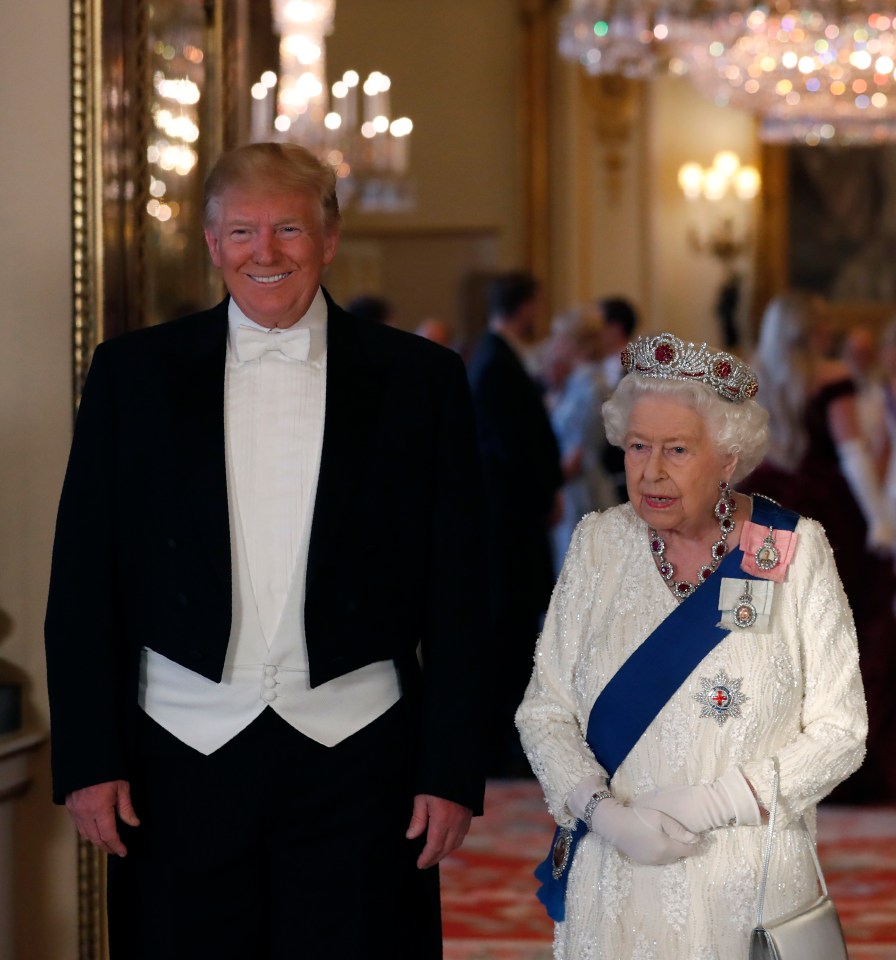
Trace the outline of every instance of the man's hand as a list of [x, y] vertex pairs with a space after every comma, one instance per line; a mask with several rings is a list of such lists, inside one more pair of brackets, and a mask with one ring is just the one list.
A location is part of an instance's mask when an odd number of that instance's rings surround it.
[[140, 822], [135, 813], [130, 796], [130, 787], [128, 781], [118, 780], [94, 785], [71, 792], [66, 797], [65, 805], [75, 824], [81, 837], [107, 853], [124, 857], [128, 851], [119, 836], [116, 823], [116, 813], [125, 824], [137, 827]]
[[461, 845], [469, 829], [473, 811], [457, 803], [430, 795], [419, 794], [415, 796], [412, 816], [406, 836], [410, 840], [420, 836], [426, 831], [426, 844], [417, 861], [418, 868], [424, 869], [436, 864]]

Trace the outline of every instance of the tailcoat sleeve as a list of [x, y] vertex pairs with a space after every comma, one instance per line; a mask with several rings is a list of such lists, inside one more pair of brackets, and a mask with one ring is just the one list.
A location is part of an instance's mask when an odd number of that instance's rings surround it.
[[119, 565], [127, 560], [118, 554], [115, 516], [117, 438], [114, 374], [103, 344], [96, 349], [82, 397], [58, 512], [45, 629], [48, 681], [52, 726], [53, 799], [60, 804], [69, 792], [92, 784], [125, 778], [125, 698], [128, 690], [125, 645], [122, 639], [120, 597], [117, 587]]
[[[780, 767], [780, 794], [784, 822], [812, 807], [861, 765], [865, 750], [867, 715], [861, 678], [855, 626], [829, 544], [821, 526], [813, 520], [801, 519], [797, 528], [800, 537], [791, 570], [791, 582], [783, 586], [782, 602], [792, 606], [792, 610], [779, 610], [780, 622], [798, 633], [803, 680], [803, 696], [799, 733], [776, 751]], [[767, 809], [771, 805], [773, 768], [771, 755], [743, 764], [743, 771]]]
[[487, 619], [483, 536], [485, 508], [471, 397], [462, 361], [453, 353], [441, 367], [436, 418], [435, 462], [432, 479], [423, 629], [421, 643], [422, 671], [422, 749], [415, 791], [455, 801], [482, 814], [484, 783], [481, 735], [484, 625]]
[[543, 788], [550, 812], [558, 823], [567, 823], [575, 819], [566, 806], [566, 800], [572, 790], [587, 777], [606, 775], [585, 741], [583, 730], [587, 728], [587, 717], [580, 718], [576, 703], [576, 669], [581, 646], [591, 640], [586, 634], [588, 599], [594, 596], [601, 574], [596, 558], [600, 515], [590, 513], [577, 527], [550, 602], [543, 631], [536, 646], [534, 670], [523, 700], [516, 714], [516, 720], [525, 752]]

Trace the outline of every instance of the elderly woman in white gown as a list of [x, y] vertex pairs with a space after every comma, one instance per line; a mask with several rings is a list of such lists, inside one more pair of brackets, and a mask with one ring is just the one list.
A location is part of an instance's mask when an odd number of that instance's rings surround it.
[[768, 417], [753, 399], [758, 388], [752, 370], [734, 357], [665, 334], [631, 343], [621, 357], [629, 373], [603, 408], [609, 441], [624, 448], [630, 503], [582, 519], [567, 555], [537, 648], [534, 673], [516, 717], [522, 741], [558, 827], [552, 854], [537, 872], [545, 884], [539, 894], [556, 922], [554, 956], [560, 960], [720, 960], [746, 956], [755, 910], [767, 811], [772, 801], [774, 763], [780, 767], [779, 810], [765, 913], [770, 919], [814, 900], [817, 881], [801, 813], [814, 831], [814, 806], [863, 760], [866, 717], [853, 621], [823, 529], [766, 499], [733, 492], [729, 484], [748, 473], [763, 457]]

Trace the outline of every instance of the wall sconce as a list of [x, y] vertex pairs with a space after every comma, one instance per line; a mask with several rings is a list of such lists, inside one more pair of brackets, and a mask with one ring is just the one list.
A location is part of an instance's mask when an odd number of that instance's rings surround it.
[[742, 164], [736, 153], [726, 150], [716, 154], [710, 167], [706, 168], [695, 162], [685, 163], [678, 171], [678, 182], [684, 196], [697, 207], [695, 221], [688, 228], [688, 242], [696, 252], [710, 254], [722, 264], [726, 274], [718, 294], [716, 310], [720, 323], [724, 345], [729, 348], [738, 347], [739, 339], [736, 317], [740, 296], [741, 277], [734, 266], [739, 258], [749, 250], [752, 240], [749, 224], [749, 205], [761, 191], [761, 176], [755, 167]]

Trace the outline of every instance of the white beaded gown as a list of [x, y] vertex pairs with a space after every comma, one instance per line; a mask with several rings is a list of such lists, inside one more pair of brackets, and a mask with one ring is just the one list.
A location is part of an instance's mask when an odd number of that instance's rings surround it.
[[[779, 757], [781, 776], [779, 819], [765, 915], [770, 919], [815, 899], [817, 882], [808, 850], [809, 837], [795, 816], [803, 812], [814, 832], [814, 805], [862, 763], [867, 722], [852, 618], [823, 529], [813, 520], [801, 519], [797, 526], [798, 542], [784, 582], [774, 584], [773, 605], [765, 633], [751, 628], [727, 634], [670, 699], [612, 777], [611, 790], [623, 802], [656, 788], [710, 782], [738, 764], [767, 808], [771, 800], [772, 757]], [[579, 524], [557, 584], [536, 653], [534, 673], [516, 717], [524, 748], [543, 788], [550, 813], [559, 824], [574, 822], [564, 800], [583, 779], [602, 770], [582, 738], [594, 699], [626, 659], [677, 605], [657, 570], [649, 548], [647, 528], [628, 503], [601, 514], [590, 514]], [[765, 827], [733, 826], [704, 833], [697, 854], [663, 867], [637, 864], [595, 833], [584, 836], [571, 866], [564, 921], [555, 926], [554, 956], [559, 960], [727, 960], [747, 956], [748, 933], [753, 925]], [[721, 674], [736, 691], [738, 680], [741, 698], [723, 723], [702, 714], [705, 683]], [[699, 589], [720, 591], [720, 578], [713, 576]]]

